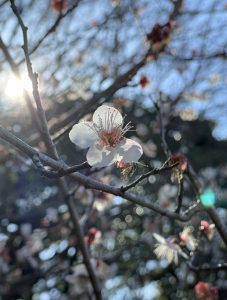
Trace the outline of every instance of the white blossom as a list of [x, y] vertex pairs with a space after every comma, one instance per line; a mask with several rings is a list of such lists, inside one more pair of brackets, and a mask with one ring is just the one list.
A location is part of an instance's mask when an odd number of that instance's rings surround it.
[[166, 259], [167, 260], [169, 264], [173, 262], [176, 264], [178, 264], [178, 254], [179, 254], [185, 258], [187, 259], [189, 258], [182, 250], [179, 245], [177, 245], [174, 241], [170, 241], [164, 238], [158, 234], [154, 233], [153, 235], [155, 238], [159, 243], [155, 244], [156, 249], [154, 251], [158, 258]]
[[196, 246], [196, 241], [195, 237], [191, 234], [192, 232], [192, 228], [189, 226], [185, 226], [183, 230], [179, 235], [182, 242], [186, 244], [185, 245], [189, 251], [194, 251]]
[[93, 122], [84, 122], [74, 125], [69, 134], [71, 141], [83, 148], [90, 147], [86, 157], [89, 165], [96, 167], [103, 167], [108, 166], [117, 161], [128, 163], [135, 162], [140, 158], [143, 152], [142, 147], [136, 142], [130, 139], [125, 138], [123, 135], [133, 127], [129, 123], [123, 128], [123, 118], [118, 110], [112, 107], [104, 106], [100, 106], [95, 112], [93, 116]]

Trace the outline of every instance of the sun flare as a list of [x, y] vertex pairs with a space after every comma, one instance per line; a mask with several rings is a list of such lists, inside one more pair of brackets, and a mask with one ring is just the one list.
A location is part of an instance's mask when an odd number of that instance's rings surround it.
[[25, 76], [20, 80], [15, 77], [11, 77], [8, 81], [6, 86], [6, 90], [5, 91], [8, 96], [13, 97], [21, 97], [23, 94], [23, 89], [25, 89], [28, 91], [32, 91], [32, 87], [30, 79], [26, 76]]

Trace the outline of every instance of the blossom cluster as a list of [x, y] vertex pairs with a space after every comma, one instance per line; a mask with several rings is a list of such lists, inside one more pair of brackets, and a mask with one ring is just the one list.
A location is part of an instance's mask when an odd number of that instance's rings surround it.
[[155, 24], [151, 32], [152, 33], [147, 34], [146, 37], [147, 41], [156, 44], [154, 43], [159, 43], [163, 41], [164, 40], [168, 39], [171, 35], [171, 30], [173, 27], [173, 21], [170, 19], [166, 24], [162, 25], [161, 25], [158, 23]]

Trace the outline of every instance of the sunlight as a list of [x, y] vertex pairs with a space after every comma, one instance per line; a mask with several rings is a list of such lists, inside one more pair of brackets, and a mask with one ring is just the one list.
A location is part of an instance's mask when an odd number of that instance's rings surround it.
[[6, 88], [6, 94], [11, 97], [21, 97], [23, 94], [23, 89], [27, 89], [26, 90], [31, 92], [32, 90], [32, 85], [30, 80], [28, 76], [23, 76], [21, 80], [17, 79], [16, 77], [12, 77], [8, 80]]

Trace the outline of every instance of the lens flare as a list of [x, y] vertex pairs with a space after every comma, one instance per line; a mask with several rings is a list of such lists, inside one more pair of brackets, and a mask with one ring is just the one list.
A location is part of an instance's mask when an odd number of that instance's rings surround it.
[[201, 201], [204, 206], [210, 206], [214, 205], [215, 201], [215, 196], [214, 192], [210, 189], [206, 189], [203, 194], [200, 195], [200, 197]]
[[23, 89], [27, 89], [26, 90], [31, 92], [32, 91], [32, 87], [31, 82], [28, 76], [25, 76], [20, 79], [22, 80], [20, 80], [15, 77], [11, 77], [8, 81], [6, 86], [6, 90], [5, 91], [8, 96], [13, 97], [21, 97], [23, 94]]

